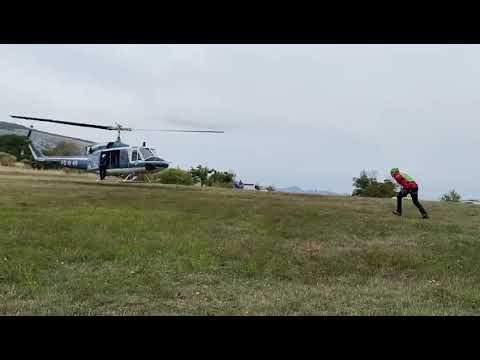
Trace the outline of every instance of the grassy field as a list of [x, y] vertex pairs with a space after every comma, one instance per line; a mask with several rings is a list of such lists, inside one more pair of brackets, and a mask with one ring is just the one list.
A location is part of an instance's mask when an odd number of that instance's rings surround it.
[[395, 200], [291, 195], [272, 193], [240, 193], [225, 189], [217, 190], [178, 186], [106, 183], [97, 183], [94, 176], [0, 168], [0, 314], [67, 315], [429, 315], [453, 315], [480, 314], [480, 206], [431, 202], [424, 203], [431, 216], [431, 220], [422, 220], [410, 201], [405, 201], [405, 217], [399, 218], [391, 214]]

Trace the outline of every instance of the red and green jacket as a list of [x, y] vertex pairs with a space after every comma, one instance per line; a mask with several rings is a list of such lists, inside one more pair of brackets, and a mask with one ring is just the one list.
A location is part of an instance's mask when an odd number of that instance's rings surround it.
[[417, 189], [418, 187], [415, 181], [408, 175], [404, 173], [398, 171], [392, 175], [395, 180], [405, 189]]

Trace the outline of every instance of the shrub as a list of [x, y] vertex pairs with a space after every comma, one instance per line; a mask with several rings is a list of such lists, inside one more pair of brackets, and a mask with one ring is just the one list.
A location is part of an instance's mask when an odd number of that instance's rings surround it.
[[203, 167], [199, 165], [195, 168], [191, 168], [189, 172], [192, 178], [194, 183], [200, 183], [202, 187], [205, 185], [211, 186], [211, 183], [209, 183], [209, 174], [211, 174], [214, 170], [210, 169], [207, 167]]
[[191, 175], [189, 172], [179, 169], [170, 168], [162, 171], [157, 175], [155, 177], [155, 181], [160, 183], [167, 184], [189, 185], [193, 185], [193, 180]]
[[13, 155], [4, 152], [0, 152], [0, 164], [3, 166], [12, 166], [16, 163], [17, 159], [17, 157]]
[[199, 165], [195, 168], [190, 168], [189, 172], [193, 179], [194, 183], [200, 183], [202, 187], [204, 185], [208, 186], [225, 187], [232, 188], [236, 176], [233, 171], [220, 171]]
[[352, 194], [352, 196], [370, 197], [387, 198], [395, 196], [395, 184], [391, 181], [387, 179], [382, 183], [377, 180], [375, 175], [372, 171], [369, 176], [366, 171], [362, 171], [359, 177], [353, 178], [354, 182], [353, 185], [355, 188]]
[[12, 134], [7, 134], [9, 135], [4, 135], [0, 136], [0, 152], [9, 153], [7, 154], [15, 156], [17, 160], [31, 159], [31, 155], [30, 151], [28, 147], [28, 142], [26, 137]]
[[453, 189], [447, 193], [442, 196], [442, 201], [459, 202], [461, 198], [461, 196]]
[[233, 172], [221, 171], [213, 170], [207, 181], [207, 186], [227, 187], [232, 188], [235, 177], [235, 175]]

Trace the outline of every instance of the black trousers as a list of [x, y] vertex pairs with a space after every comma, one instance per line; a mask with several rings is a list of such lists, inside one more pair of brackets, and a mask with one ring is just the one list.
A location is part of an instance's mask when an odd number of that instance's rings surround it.
[[397, 212], [402, 213], [402, 201], [403, 197], [406, 197], [409, 193], [411, 196], [413, 204], [417, 207], [421, 214], [423, 215], [427, 214], [426, 210], [423, 207], [418, 200], [418, 188], [416, 189], [402, 189], [397, 195]]
[[106, 176], [106, 169], [107, 171], [106, 167], [100, 167], [100, 179], [103, 180], [104, 180], [104, 179]]

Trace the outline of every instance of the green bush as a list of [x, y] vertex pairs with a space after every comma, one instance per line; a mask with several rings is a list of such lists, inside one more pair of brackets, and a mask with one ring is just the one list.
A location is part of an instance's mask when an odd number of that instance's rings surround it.
[[195, 184], [200, 182], [201, 186], [207, 185], [205, 186], [228, 187], [232, 187], [236, 175], [231, 171], [220, 171], [206, 167], [201, 167], [203, 166], [199, 165], [195, 168], [192, 167], [189, 172]]
[[209, 186], [226, 187], [232, 187], [236, 175], [231, 172], [213, 170], [213, 171], [210, 175], [207, 181], [207, 185]]
[[17, 160], [17, 157], [13, 155], [4, 152], [0, 152], [0, 164], [3, 166], [10, 166], [14, 165]]
[[157, 175], [155, 177], [155, 181], [160, 183], [167, 184], [190, 185], [194, 184], [191, 174], [189, 172], [179, 169], [170, 168], [162, 171]]
[[453, 189], [447, 193], [442, 196], [442, 201], [457, 202], [458, 202], [461, 200], [461, 196]]
[[27, 159], [31, 159], [31, 153], [28, 147], [27, 137], [11, 134], [5, 135], [0, 136], [0, 152], [7, 153], [14, 156], [19, 160]]
[[192, 178], [194, 183], [200, 183], [203, 188], [204, 185], [211, 186], [211, 183], [209, 183], [209, 176], [214, 170], [210, 169], [207, 167], [203, 167], [199, 165], [195, 168], [191, 168], [189, 172]]
[[359, 177], [353, 178], [354, 182], [353, 185], [355, 188], [351, 196], [386, 198], [392, 197], [396, 195], [395, 190], [395, 184], [391, 181], [385, 179], [383, 183], [378, 181], [373, 173], [368, 175], [366, 171], [362, 171]]

